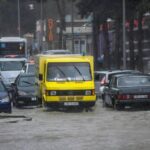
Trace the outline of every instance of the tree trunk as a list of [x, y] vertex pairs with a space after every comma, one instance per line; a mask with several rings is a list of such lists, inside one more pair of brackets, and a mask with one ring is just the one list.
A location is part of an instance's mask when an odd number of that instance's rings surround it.
[[143, 72], [143, 49], [142, 51], [143, 45], [142, 46], [143, 36], [143, 32], [142, 25], [143, 13], [141, 12], [139, 12], [138, 21], [138, 58], [137, 63], [138, 65], [137, 66], [140, 71]]
[[65, 25], [66, 27], [65, 20], [65, 0], [56, 0], [56, 3], [58, 11], [60, 18], [59, 29], [60, 27], [59, 36], [58, 46], [61, 50], [61, 48], [64, 48], [63, 43], [63, 30], [65, 30]]
[[92, 51], [94, 58], [95, 61], [93, 62], [95, 62], [94, 65], [94, 66], [96, 70], [100, 68], [98, 60], [98, 49], [99, 35], [99, 15], [95, 12], [93, 12], [93, 50]]
[[114, 51], [115, 55], [114, 53], [115, 59], [115, 63], [116, 69], [120, 69], [121, 64], [121, 60], [120, 45], [120, 41], [121, 43], [120, 38], [120, 30], [121, 26], [120, 22], [121, 22], [119, 18], [117, 19], [116, 17], [116, 23], [115, 21], [116, 25], [115, 24], [116, 30], [115, 29], [116, 34], [115, 47], [115, 53]]
[[135, 69], [135, 61], [134, 48], [134, 39], [133, 34], [134, 22], [134, 18], [132, 18], [134, 17], [130, 18], [129, 34], [129, 47], [130, 53], [129, 51], [130, 61], [130, 69]]
[[103, 29], [104, 37], [105, 44], [104, 53], [104, 66], [106, 69], [110, 69], [110, 45], [109, 40], [108, 27], [107, 23], [105, 20]]

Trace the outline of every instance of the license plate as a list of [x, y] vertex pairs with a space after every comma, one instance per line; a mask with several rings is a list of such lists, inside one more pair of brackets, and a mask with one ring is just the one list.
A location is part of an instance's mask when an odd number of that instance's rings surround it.
[[73, 96], [69, 96], [68, 99], [68, 101], [74, 101], [75, 99], [75, 97]]
[[24, 104], [24, 101], [18, 101], [19, 104]]
[[32, 101], [36, 101], [36, 97], [32, 97], [31, 99]]
[[134, 95], [134, 98], [138, 98], [136, 99], [141, 98], [148, 98], [148, 95]]
[[78, 96], [77, 95], [76, 100], [79, 101], [83, 100], [83, 96]]
[[67, 96], [69, 97], [65, 96], [63, 96], [59, 97], [59, 100], [62, 101], [75, 101], [75, 97], [73, 96]]
[[60, 96], [59, 99], [61, 101], [66, 101], [66, 97], [64, 96]]
[[64, 106], [78, 106], [80, 104], [77, 102], [64, 102]]

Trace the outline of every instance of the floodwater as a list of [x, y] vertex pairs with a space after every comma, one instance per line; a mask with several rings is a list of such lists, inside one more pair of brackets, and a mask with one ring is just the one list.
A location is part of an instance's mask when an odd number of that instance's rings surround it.
[[13, 113], [10, 115], [2, 113], [0, 115], [0, 150], [150, 150], [150, 109], [128, 109], [121, 111], [117, 111], [110, 108], [103, 108], [100, 100], [98, 100], [96, 105], [93, 109], [93, 111], [85, 112], [87, 111], [47, 111], [42, 108], [33, 108], [19, 109], [13, 108]]

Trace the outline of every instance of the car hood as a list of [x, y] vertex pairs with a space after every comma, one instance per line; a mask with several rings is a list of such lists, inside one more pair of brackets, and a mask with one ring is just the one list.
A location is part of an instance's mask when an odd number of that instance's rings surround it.
[[21, 71], [1, 71], [1, 74], [3, 78], [13, 78], [17, 77], [20, 72]]
[[4, 97], [8, 96], [8, 93], [6, 92], [0, 92], [0, 99], [4, 98]]
[[63, 90], [68, 90], [68, 87], [72, 87], [72, 90], [88, 89], [94, 89], [95, 86], [93, 82], [91, 81], [66, 81], [62, 82], [46, 82], [45, 85], [46, 89], [50, 90], [53, 89], [51, 90], [57, 89], [57, 90], [61, 89], [59, 90], [65, 89]]
[[34, 94], [36, 90], [35, 86], [25, 86], [23, 87], [18, 87], [19, 92], [20, 91], [23, 91], [30, 94]]
[[139, 93], [145, 94], [150, 93], [150, 86], [140, 86], [138, 87], [125, 87], [119, 88], [119, 92], [121, 93], [125, 93], [136, 94], [134, 93], [139, 94], [137, 93], [141, 94]]

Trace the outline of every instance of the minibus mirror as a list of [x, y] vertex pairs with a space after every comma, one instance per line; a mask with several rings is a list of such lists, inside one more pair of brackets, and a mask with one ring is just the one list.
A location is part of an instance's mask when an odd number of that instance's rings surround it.
[[39, 80], [42, 81], [43, 79], [43, 75], [41, 74], [39, 74]]

